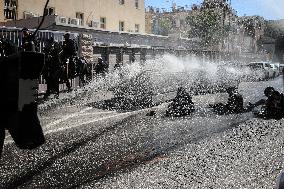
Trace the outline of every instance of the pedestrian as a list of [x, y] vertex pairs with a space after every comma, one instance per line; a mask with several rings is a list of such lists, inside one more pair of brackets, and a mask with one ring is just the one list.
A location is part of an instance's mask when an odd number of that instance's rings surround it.
[[181, 87], [179, 87], [177, 91], [177, 95], [176, 96], [171, 103], [170, 103], [166, 112], [166, 116], [180, 117], [189, 115], [193, 112], [195, 111], [194, 104], [192, 101], [192, 98], [188, 92], [186, 92], [185, 88]]
[[226, 114], [241, 113], [244, 111], [243, 104], [243, 98], [241, 94], [239, 94], [236, 88], [237, 87], [228, 87], [226, 90], [229, 96], [226, 104], [220, 103], [208, 106], [212, 107], [214, 112], [220, 115]]

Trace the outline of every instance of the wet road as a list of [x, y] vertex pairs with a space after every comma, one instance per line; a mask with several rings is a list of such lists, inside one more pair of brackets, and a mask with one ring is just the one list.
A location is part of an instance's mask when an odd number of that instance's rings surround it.
[[[145, 116], [150, 109], [121, 113], [113, 111], [108, 111], [100, 110], [90, 106], [67, 106], [46, 112], [40, 116], [47, 141], [45, 145], [35, 150], [31, 151], [20, 150], [15, 147], [9, 136], [6, 138], [3, 159], [0, 165], [0, 188], [66, 188], [84, 186], [86, 187], [91, 186], [98, 188], [112, 188], [111, 185], [105, 184], [100, 185], [99, 183], [104, 183], [106, 178], [114, 178], [122, 172], [135, 170], [139, 170], [141, 165], [146, 164], [173, 153], [173, 154], [189, 145], [196, 144], [218, 134], [233, 130], [252, 118], [252, 113], [238, 115], [218, 116], [211, 113], [207, 106], [210, 103], [218, 102], [217, 100], [225, 101], [227, 95], [221, 94], [219, 95], [207, 95], [194, 97], [193, 100], [197, 107], [197, 111], [194, 115], [183, 118], [165, 118], [163, 114], [167, 105], [166, 103], [160, 105], [151, 109], [157, 111], [157, 115], [154, 117]], [[256, 85], [247, 83], [239, 91], [247, 89], [246, 100], [253, 100], [252, 96]], [[123, 187], [119, 187], [119, 183], [112, 181], [114, 187], [123, 188], [131, 188], [131, 186], [125, 184]], [[136, 184], [134, 188], [140, 188]], [[145, 174], [141, 172], [139, 176]], [[120, 180], [125, 182], [125, 178]], [[249, 88], [252, 93], [248, 92]]]

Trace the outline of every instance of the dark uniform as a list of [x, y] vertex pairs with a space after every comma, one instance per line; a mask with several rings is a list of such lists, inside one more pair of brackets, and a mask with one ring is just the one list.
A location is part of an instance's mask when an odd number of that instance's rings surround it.
[[64, 69], [64, 71], [62, 77], [63, 82], [65, 82], [69, 92], [71, 89], [71, 85], [69, 81], [69, 79], [74, 78], [76, 75], [76, 68], [75, 61], [72, 59], [77, 55], [75, 42], [71, 39], [70, 38], [70, 34], [68, 33], [67, 32], [64, 36], [65, 39], [63, 43], [62, 52], [62, 57], [61, 57]]
[[[258, 101], [252, 104], [253, 103], [249, 103], [249, 106], [251, 109], [258, 106], [263, 105], [265, 104], [267, 100], [263, 99], [262, 99]], [[273, 87], [267, 87], [266, 89], [265, 87], [264, 94], [268, 99], [270, 97], [275, 90]]]
[[249, 107], [251, 109], [255, 108], [253, 107], [262, 106], [260, 111], [254, 114], [258, 117], [266, 119], [280, 119], [283, 117], [284, 109], [284, 98], [283, 94], [281, 94], [272, 87], [267, 87], [264, 91], [264, 93], [267, 98], [268, 99], [262, 99], [252, 104], [250, 102]]
[[62, 48], [63, 52], [62, 57], [63, 55], [63, 60], [65, 60], [66, 62], [66, 60], [71, 58], [75, 56], [76, 56], [77, 52], [76, 54], [76, 47], [75, 42], [71, 39], [70, 38], [70, 34], [68, 33], [67, 32], [64, 36], [65, 40], [63, 42], [63, 46]]
[[98, 63], [96, 65], [94, 69], [95, 69], [95, 73], [98, 75], [100, 75], [105, 76], [105, 75], [108, 71], [108, 64], [105, 62], [103, 60], [100, 56], [98, 59]]
[[195, 111], [194, 104], [192, 101], [192, 97], [190, 96], [188, 92], [187, 93], [183, 87], [180, 87], [178, 90], [177, 95], [173, 100], [173, 102], [168, 106], [168, 110], [166, 112], [166, 116], [171, 116], [178, 117], [190, 115], [191, 113]]
[[31, 34], [27, 28], [23, 28], [22, 31], [22, 43], [21, 50], [23, 51], [27, 51], [38, 52], [39, 50], [38, 44], [37, 40], [35, 36]]
[[261, 111], [255, 114], [258, 117], [266, 119], [279, 119], [283, 118], [284, 102], [284, 96], [277, 91], [273, 91], [272, 93], [265, 102], [261, 108]]
[[58, 97], [59, 95], [59, 76], [62, 74], [61, 67], [60, 59], [59, 54], [60, 50], [59, 45], [57, 42], [55, 42], [53, 38], [51, 38], [44, 49], [45, 57], [45, 62], [44, 77], [46, 78], [47, 86], [47, 90], [45, 96], [46, 97], [48, 97], [53, 91]]
[[14, 45], [11, 41], [6, 38], [1, 38], [0, 41], [0, 57], [2, 57], [3, 59], [3, 57], [11, 55], [17, 52], [16, 49], [16, 45]]

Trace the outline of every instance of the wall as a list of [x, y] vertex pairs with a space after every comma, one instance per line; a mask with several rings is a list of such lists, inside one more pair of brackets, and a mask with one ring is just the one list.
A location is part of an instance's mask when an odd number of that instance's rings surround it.
[[[144, 0], [139, 0], [139, 8], [135, 9], [134, 0], [125, 0], [125, 5], [119, 5], [118, 1], [110, 0], [54, 0], [50, 0], [49, 7], [55, 7], [55, 14], [64, 17], [76, 18], [76, 12], [80, 12], [84, 13], [84, 25], [86, 25], [92, 20], [100, 21], [100, 17], [106, 17], [106, 30], [118, 31], [119, 27], [119, 21], [125, 21], [125, 32], [135, 32], [135, 24], [139, 24], [140, 28], [140, 33], [145, 33], [145, 9]], [[45, 0], [24, 0], [19, 1], [18, 12], [18, 19], [23, 19], [23, 11], [31, 12], [38, 15], [42, 15], [45, 2]]]
[[0, 3], [0, 22], [4, 22], [4, 0], [1, 0]]

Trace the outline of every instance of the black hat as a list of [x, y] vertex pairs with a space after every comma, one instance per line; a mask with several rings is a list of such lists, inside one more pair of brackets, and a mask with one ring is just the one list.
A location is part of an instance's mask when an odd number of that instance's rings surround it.
[[268, 96], [270, 92], [272, 92], [276, 90], [272, 87], [270, 86], [266, 88], [265, 88], [264, 92], [265, 96]]

